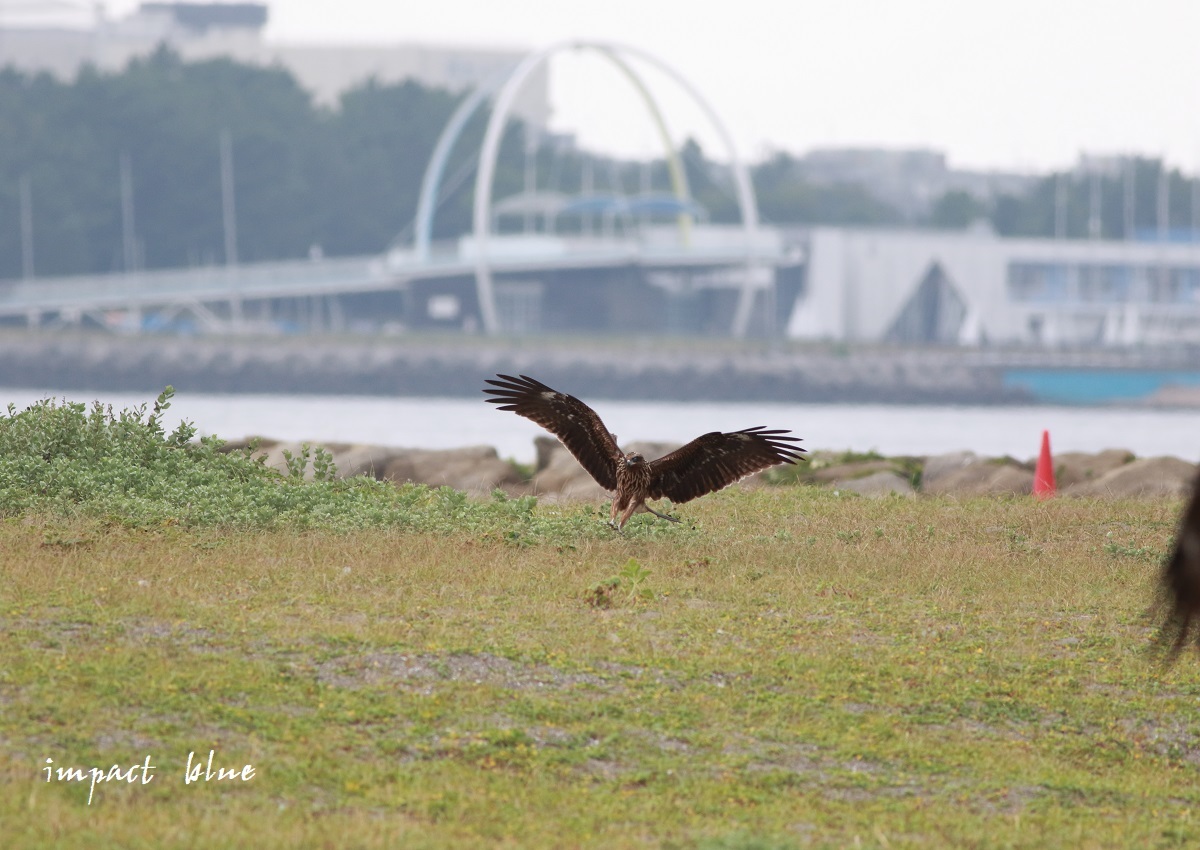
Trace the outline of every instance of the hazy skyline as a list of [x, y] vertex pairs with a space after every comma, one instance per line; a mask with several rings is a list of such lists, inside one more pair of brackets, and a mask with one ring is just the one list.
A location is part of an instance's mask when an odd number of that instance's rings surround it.
[[[516, 14], [509, 4], [462, 0], [387, 5], [373, 0], [270, 0], [269, 41], [379, 44], [409, 42], [530, 49], [569, 39], [617, 41], [653, 53], [696, 85], [731, 129], [741, 156], [754, 161], [777, 149], [799, 154], [820, 147], [930, 147], [945, 152], [953, 167], [1046, 171], [1074, 164], [1080, 153], [1160, 155], [1187, 172], [1200, 172], [1200, 5], [1186, 0], [1017, 0], [987, 4], [945, 0], [912, 0], [904, 4], [879, 0], [750, 0], [697, 13], [695, 4], [671, 0], [585, 4], [527, 0]], [[556, 59], [552, 67], [552, 128], [576, 133], [582, 146], [625, 155], [658, 154], [657, 137], [629, 85], [609, 64], [578, 54]], [[677, 89], [654, 82], [674, 139], [695, 135], [712, 157], [725, 156], [703, 117]], [[133, 10], [137, 0], [108, 3], [110, 16]]]

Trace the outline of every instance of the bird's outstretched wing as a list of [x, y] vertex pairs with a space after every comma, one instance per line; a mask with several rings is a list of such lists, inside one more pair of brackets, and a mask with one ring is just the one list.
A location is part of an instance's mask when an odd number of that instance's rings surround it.
[[650, 498], [667, 498], [677, 505], [726, 487], [754, 473], [780, 463], [794, 464], [805, 450], [795, 445], [800, 440], [785, 430], [769, 430], [761, 426], [730, 433], [712, 432], [699, 437], [675, 451], [649, 464], [652, 473]]
[[556, 436], [595, 480], [606, 490], [616, 490], [616, 470], [620, 451], [615, 439], [595, 412], [587, 405], [575, 397], [556, 391], [536, 380], [523, 375], [516, 377], [498, 374], [499, 380], [486, 379], [487, 383], [499, 389], [484, 389], [485, 393], [494, 396], [485, 400], [500, 405], [498, 409], [512, 411], [535, 422]]
[[1172, 658], [1189, 642], [1194, 642], [1200, 650], [1200, 476], [1198, 476], [1191, 499], [1181, 519], [1172, 556], [1165, 562], [1161, 578], [1160, 587], [1163, 598], [1162, 603], [1168, 610], [1162, 633], [1172, 641], [1171, 652]]

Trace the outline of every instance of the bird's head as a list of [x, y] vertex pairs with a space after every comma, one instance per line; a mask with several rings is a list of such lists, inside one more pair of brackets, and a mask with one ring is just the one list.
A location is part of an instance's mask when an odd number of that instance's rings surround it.
[[630, 452], [625, 455], [626, 463], [632, 466], [633, 465], [645, 464], [645, 459], [643, 455], [638, 452]]

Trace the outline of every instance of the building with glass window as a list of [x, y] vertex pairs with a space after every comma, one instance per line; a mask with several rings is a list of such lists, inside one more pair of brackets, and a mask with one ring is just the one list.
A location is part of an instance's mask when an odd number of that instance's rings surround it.
[[808, 235], [805, 284], [790, 313], [787, 332], [792, 338], [860, 342], [967, 344], [997, 343], [1039, 346], [1115, 346], [1200, 344], [1200, 241], [1099, 241], [1001, 238], [986, 230], [955, 232], [815, 228]]

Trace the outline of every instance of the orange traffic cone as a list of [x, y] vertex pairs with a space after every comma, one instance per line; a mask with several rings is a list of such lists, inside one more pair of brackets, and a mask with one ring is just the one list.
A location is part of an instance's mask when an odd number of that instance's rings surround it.
[[1055, 479], [1050, 447], [1049, 435], [1048, 431], [1043, 431], [1041, 449], [1035, 472], [1033, 484], [1033, 494], [1039, 499], [1046, 499], [1055, 495], [1056, 489]]

